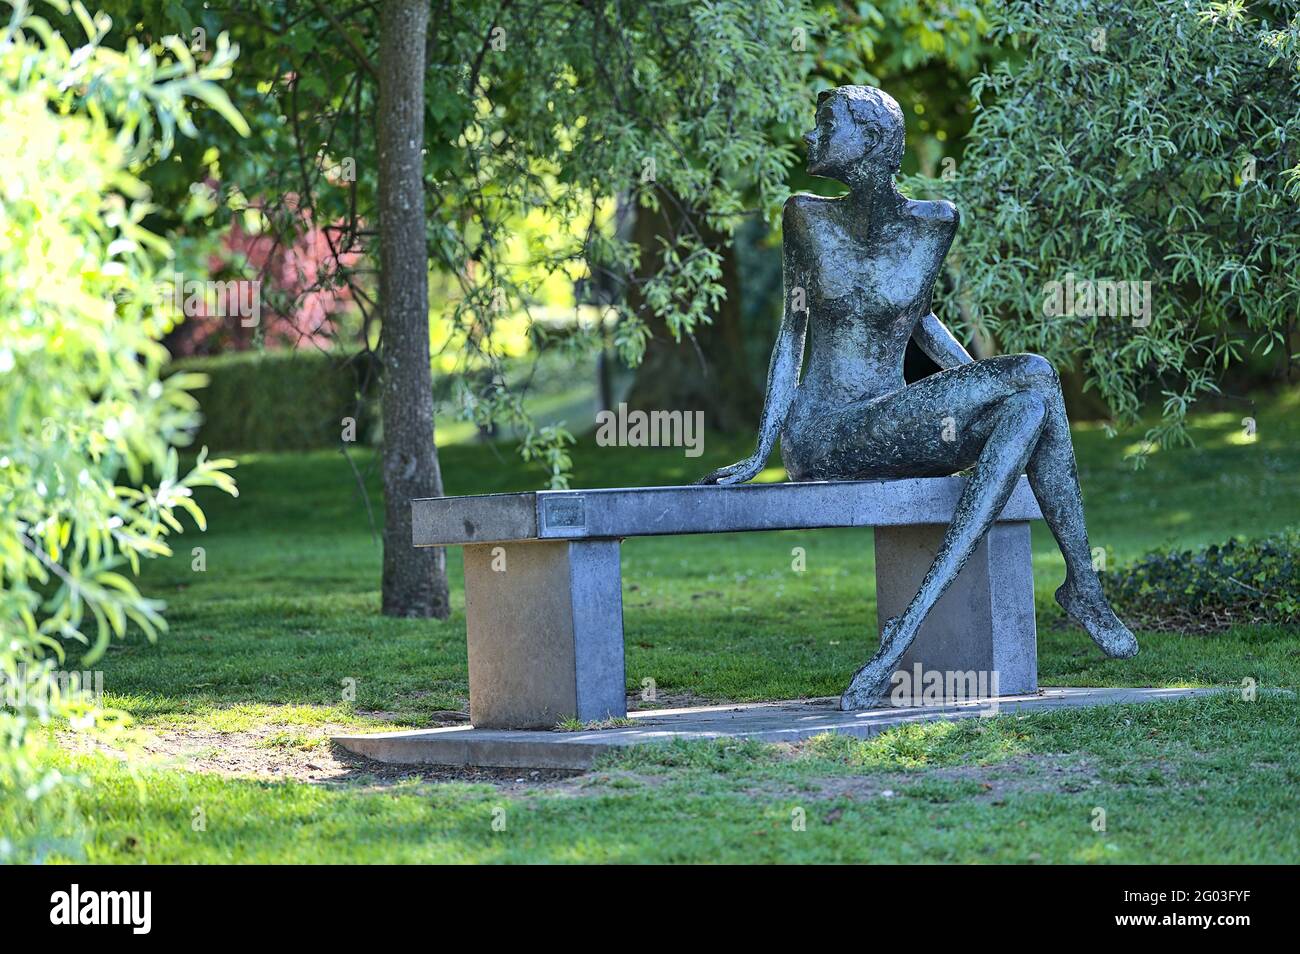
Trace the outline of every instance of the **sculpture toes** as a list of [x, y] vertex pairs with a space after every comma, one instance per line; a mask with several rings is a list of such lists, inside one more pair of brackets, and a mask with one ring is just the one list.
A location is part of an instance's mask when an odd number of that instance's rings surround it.
[[856, 672], [841, 698], [841, 709], [846, 712], [890, 705], [888, 698], [891, 681], [899, 659], [912, 640], [903, 636], [903, 620], [899, 617], [892, 617], [886, 623], [881, 636], [881, 647], [877, 654]]
[[841, 710], [846, 711], [859, 710], [882, 706], [885, 702], [892, 669], [878, 665], [874, 660], [858, 670], [841, 697]]
[[1107, 658], [1130, 659], [1138, 654], [1139, 648], [1136, 639], [1130, 631], [1120, 623], [1110, 626], [1100, 623], [1089, 621], [1090, 625], [1085, 622], [1085, 629]]
[[1125, 628], [1122, 634], [1110, 641], [1103, 648], [1105, 653], [1109, 658], [1122, 659], [1129, 659], [1138, 655], [1139, 646], [1133, 634]]
[[1139, 648], [1136, 638], [1116, 615], [1100, 593], [1092, 601], [1081, 597], [1066, 581], [1056, 592], [1057, 601], [1075, 621], [1080, 624], [1108, 658], [1125, 659], [1132, 658], [1138, 654]]

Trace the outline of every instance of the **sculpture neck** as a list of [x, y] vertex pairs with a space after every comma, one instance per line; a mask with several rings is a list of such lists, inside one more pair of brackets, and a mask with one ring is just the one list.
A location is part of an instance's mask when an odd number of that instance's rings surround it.
[[871, 221], [897, 208], [906, 200], [897, 190], [892, 174], [875, 173], [866, 175], [849, 182], [850, 190], [845, 200], [856, 218], [860, 221]]

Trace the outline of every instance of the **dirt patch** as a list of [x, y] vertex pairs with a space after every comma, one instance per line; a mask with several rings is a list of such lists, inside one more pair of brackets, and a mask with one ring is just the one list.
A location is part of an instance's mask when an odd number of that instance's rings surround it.
[[[356, 733], [355, 726], [337, 724], [295, 725], [271, 723], [237, 731], [219, 731], [200, 725], [168, 725], [138, 726], [133, 732], [132, 749], [116, 748], [77, 732], [59, 733], [60, 744], [71, 751], [100, 753], [157, 767], [209, 773], [236, 778], [321, 784], [355, 784], [378, 787], [414, 780], [436, 783], [459, 782], [490, 784], [504, 791], [523, 794], [530, 789], [570, 788], [574, 794], [597, 795], [650, 783], [632, 780], [626, 773], [589, 773], [573, 770], [505, 769], [426, 765], [394, 765], [366, 759], [329, 742], [332, 736]], [[642, 702], [638, 695], [629, 699], [629, 709], [663, 709], [716, 703], [688, 693], [660, 693], [654, 703]], [[425, 714], [420, 728], [466, 724], [468, 717], [464, 711], [447, 710]], [[359, 714], [379, 721], [400, 722], [400, 713], [369, 709]]]
[[[438, 766], [393, 765], [365, 759], [330, 743], [330, 736], [356, 732], [353, 727], [329, 724], [306, 727], [266, 726], [239, 732], [219, 732], [203, 728], [157, 727], [137, 730], [136, 743], [129, 757], [156, 767], [217, 774], [230, 777], [326, 784], [353, 783], [384, 786], [413, 779], [435, 782], [470, 782], [491, 784], [509, 790], [551, 785], [584, 773], [566, 770], [499, 769]], [[95, 742], [84, 734], [68, 732], [59, 734], [59, 743], [73, 752], [95, 751], [125, 760], [128, 751]]]
[[327, 784], [348, 783], [359, 783], [364, 787], [375, 789], [387, 787], [395, 783], [416, 780], [429, 783], [463, 782], [492, 785], [501, 791], [514, 794], [525, 794], [536, 789], [575, 788], [574, 780], [580, 779], [585, 773], [576, 770], [488, 768], [424, 765], [399, 765], [376, 762], [333, 746], [336, 761], [350, 770], [344, 775], [324, 780]]
[[629, 693], [627, 697], [627, 707], [629, 711], [644, 711], [726, 705], [734, 704], [729, 700], [703, 697], [688, 691], [672, 692], [657, 689], [654, 701], [643, 700], [639, 692]]

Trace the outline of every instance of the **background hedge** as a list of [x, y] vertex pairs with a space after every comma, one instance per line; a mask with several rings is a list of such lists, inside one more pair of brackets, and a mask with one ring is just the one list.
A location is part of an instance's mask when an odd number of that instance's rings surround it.
[[356, 442], [367, 443], [376, 436], [377, 415], [369, 397], [377, 394], [377, 377], [372, 356], [306, 351], [248, 351], [176, 360], [169, 367], [169, 373], [180, 371], [204, 373], [209, 378], [208, 386], [195, 392], [202, 409], [203, 421], [192, 447], [208, 446], [213, 452], [306, 450], [340, 446], [345, 417], [357, 419]]
[[1295, 624], [1300, 618], [1300, 528], [1291, 528], [1261, 539], [1235, 539], [1193, 550], [1163, 549], [1150, 552], [1131, 565], [1100, 574], [1105, 592], [1125, 620], [1134, 627], [1173, 632], [1213, 632], [1241, 624], [1266, 623]]

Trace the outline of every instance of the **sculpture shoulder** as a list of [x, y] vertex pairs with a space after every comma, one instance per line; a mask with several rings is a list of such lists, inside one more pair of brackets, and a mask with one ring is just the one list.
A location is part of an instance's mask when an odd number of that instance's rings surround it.
[[945, 200], [908, 200], [906, 208], [908, 214], [917, 224], [931, 228], [938, 232], [951, 236], [955, 233], [960, 222], [960, 214], [957, 208], [952, 202]]
[[788, 198], [784, 206], [782, 220], [783, 230], [790, 231], [804, 232], [819, 218], [834, 199], [809, 193], [795, 193]]

